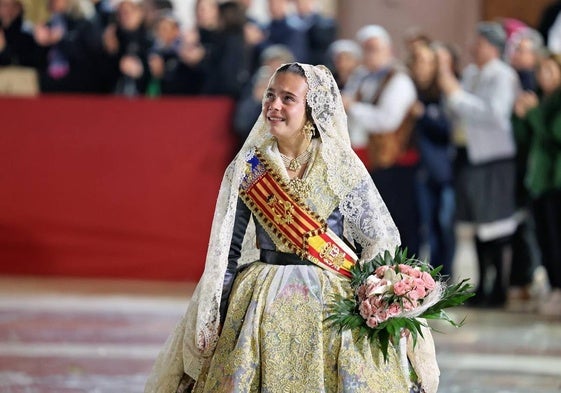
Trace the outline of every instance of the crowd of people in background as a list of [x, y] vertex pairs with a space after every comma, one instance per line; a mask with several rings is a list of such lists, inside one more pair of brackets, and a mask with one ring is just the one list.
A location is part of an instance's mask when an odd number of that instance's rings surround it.
[[197, 0], [194, 5], [195, 27], [184, 29], [171, 0], [47, 0], [50, 17], [46, 23], [30, 26], [25, 20], [22, 0], [1, 0], [0, 65], [17, 65], [36, 68], [41, 92], [111, 93], [129, 96], [150, 95], [226, 95], [238, 99], [261, 65], [265, 51], [274, 45], [282, 45], [300, 62], [320, 64], [327, 61], [327, 49], [336, 37], [336, 22], [315, 11], [314, 0], [272, 0], [268, 2], [270, 22], [264, 26], [247, 16], [247, 2], [235, 1]]
[[[459, 52], [453, 43], [438, 42], [419, 31], [405, 36], [406, 53], [397, 59], [394, 42], [383, 25], [363, 26], [353, 39], [338, 39], [336, 20], [319, 12], [314, 0], [267, 0], [270, 22], [264, 25], [248, 16], [249, 1], [196, 0], [194, 9], [195, 27], [184, 30], [170, 0], [48, 0], [50, 20], [32, 27], [26, 20], [21, 0], [0, 0], [0, 66], [22, 66], [36, 69], [41, 92], [103, 93], [130, 96], [200, 95], [227, 95], [237, 102], [232, 126], [242, 144], [261, 111], [261, 101], [270, 77], [281, 64], [294, 61], [326, 65], [332, 70], [344, 99], [352, 145], [369, 170], [400, 231], [403, 245], [413, 254], [427, 257], [436, 264], [442, 264], [444, 275], [454, 274], [455, 226], [459, 221], [471, 224], [477, 253], [479, 278], [473, 306], [537, 305], [538, 312], [561, 317], [561, 1], [555, 1], [544, 12], [537, 29], [510, 18], [475, 25], [470, 55]], [[531, 290], [537, 266], [547, 270], [550, 288], [546, 299]], [[465, 69], [460, 69], [461, 59], [471, 61]]]

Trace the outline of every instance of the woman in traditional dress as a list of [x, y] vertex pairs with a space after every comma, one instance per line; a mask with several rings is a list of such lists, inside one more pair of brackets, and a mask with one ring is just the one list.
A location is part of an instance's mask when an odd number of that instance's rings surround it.
[[327, 321], [335, 295], [352, 297], [348, 269], [353, 263], [371, 259], [381, 252], [394, 249], [399, 243], [399, 234], [368, 172], [351, 148], [342, 101], [334, 78], [326, 67], [292, 63], [281, 66], [272, 77], [263, 99], [263, 110], [241, 150], [226, 171], [218, 197], [204, 273], [194, 293], [185, 315], [171, 335], [159, 356], [146, 386], [146, 393], [207, 392], [353, 392], [406, 393], [420, 387], [428, 393], [436, 393], [439, 373], [430, 331], [425, 328], [414, 349], [408, 345], [409, 360], [418, 378], [414, 383], [403, 366], [405, 355], [391, 346], [386, 362], [379, 347], [351, 330], [340, 330]]

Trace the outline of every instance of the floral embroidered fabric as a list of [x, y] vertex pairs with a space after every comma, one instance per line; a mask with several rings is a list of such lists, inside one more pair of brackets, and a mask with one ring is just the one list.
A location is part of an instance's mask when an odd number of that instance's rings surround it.
[[359, 340], [348, 330], [341, 333], [324, 321], [327, 316], [326, 304], [334, 294], [348, 295], [351, 289], [348, 280], [314, 266], [278, 266], [256, 262], [241, 272], [235, 282], [225, 323], [212, 360], [208, 362], [194, 389], [195, 393], [242, 392], [282, 393], [286, 392], [365, 393], [407, 393], [408, 388], [399, 364], [395, 350], [391, 349], [388, 363], [384, 363], [381, 353], [366, 340]]

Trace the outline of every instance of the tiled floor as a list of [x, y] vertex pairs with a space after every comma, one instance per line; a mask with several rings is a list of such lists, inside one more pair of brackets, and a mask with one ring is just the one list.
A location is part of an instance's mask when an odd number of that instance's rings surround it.
[[[140, 393], [153, 361], [164, 341], [185, 308], [194, 285], [183, 283], [168, 284], [163, 283], [0, 277], [0, 393]], [[561, 319], [553, 320], [530, 314], [462, 308], [452, 311], [456, 320], [466, 317], [465, 325], [459, 330], [443, 324], [433, 325], [443, 333], [434, 333], [441, 370], [441, 393], [546, 393], [561, 392]], [[473, 273], [469, 264], [462, 264], [459, 274], [465, 277]], [[462, 255], [469, 256], [470, 248], [460, 249]]]

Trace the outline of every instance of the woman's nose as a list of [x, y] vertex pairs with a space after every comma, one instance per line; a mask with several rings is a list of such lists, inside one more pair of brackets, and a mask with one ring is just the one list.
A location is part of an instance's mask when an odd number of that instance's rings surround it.
[[270, 103], [270, 109], [273, 110], [280, 110], [281, 106], [281, 102], [279, 97], [274, 97]]

